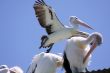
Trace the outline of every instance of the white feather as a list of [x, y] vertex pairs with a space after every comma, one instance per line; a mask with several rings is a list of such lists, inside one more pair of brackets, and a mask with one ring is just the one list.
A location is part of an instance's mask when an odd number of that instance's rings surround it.
[[[83, 60], [86, 54], [89, 50], [90, 48], [89, 44], [85, 44], [85, 42], [83, 42], [87, 39], [86, 38], [80, 37], [73, 37], [67, 41], [67, 44], [65, 50], [68, 61], [69, 59], [71, 70], [72, 68], [72, 72], [74, 72], [74, 69], [75, 67], [78, 68], [79, 73], [80, 72], [85, 72], [85, 68], [88, 66], [91, 56], [89, 56], [89, 57], [85, 64], [83, 64]], [[80, 45], [86, 45], [86, 47], [87, 48], [83, 49], [79, 47], [77, 42], [79, 41], [80, 43]]]
[[[60, 66], [62, 66], [63, 62], [63, 61], [62, 57], [55, 54], [49, 53], [45, 53], [43, 52], [35, 56], [34, 57], [32, 61], [32, 65], [31, 63], [29, 70], [28, 69], [28, 73], [32, 73], [35, 68], [35, 73], [55, 73], [56, 72], [56, 68]], [[37, 64], [37, 67], [34, 66]]]

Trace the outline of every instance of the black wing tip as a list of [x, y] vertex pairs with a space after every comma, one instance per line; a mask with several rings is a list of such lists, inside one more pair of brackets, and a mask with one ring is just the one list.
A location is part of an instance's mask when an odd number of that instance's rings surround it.
[[43, 1], [45, 0], [36, 0], [35, 3], [39, 5], [45, 5], [47, 4]]
[[66, 72], [64, 73], [72, 73], [71, 69], [70, 68], [70, 64], [67, 58], [65, 51], [64, 50], [63, 57], [64, 61], [63, 64], [63, 68], [64, 68]]

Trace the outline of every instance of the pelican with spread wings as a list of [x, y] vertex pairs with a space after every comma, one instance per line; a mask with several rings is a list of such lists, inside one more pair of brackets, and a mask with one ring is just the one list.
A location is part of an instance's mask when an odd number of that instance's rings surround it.
[[50, 48], [46, 51], [48, 52], [50, 51], [54, 43], [55, 43], [61, 40], [70, 38], [74, 36], [86, 36], [87, 38], [88, 34], [87, 33], [79, 31], [78, 28], [79, 24], [86, 27], [90, 29], [94, 29], [91, 27], [86, 23], [82, 21], [78, 18], [75, 16], [71, 16], [70, 19], [70, 23], [74, 26], [72, 27], [67, 27], [62, 24], [56, 15], [54, 11], [51, 6], [47, 5], [43, 0], [37, 0], [34, 5], [34, 8], [36, 16], [38, 19], [39, 23], [41, 26], [42, 27], [45, 29], [48, 35], [46, 36], [47, 35], [43, 35], [41, 38], [42, 42], [41, 40], [41, 44], [40, 48], [48, 48], [46, 47]]

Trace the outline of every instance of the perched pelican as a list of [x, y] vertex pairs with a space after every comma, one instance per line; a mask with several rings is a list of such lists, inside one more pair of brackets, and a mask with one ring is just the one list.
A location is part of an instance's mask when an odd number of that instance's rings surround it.
[[56, 73], [57, 66], [58, 67], [59, 67], [63, 65], [63, 58], [62, 57], [55, 54], [49, 53], [45, 53], [43, 52], [34, 56], [32, 62], [29, 67], [27, 73]]
[[74, 26], [72, 27], [67, 27], [62, 24], [57, 17], [53, 9], [51, 9], [53, 8], [49, 6], [42, 0], [37, 0], [35, 4], [34, 3], [34, 8], [36, 16], [37, 18], [38, 16], [38, 20], [41, 26], [46, 29], [46, 31], [48, 35], [49, 36], [44, 35], [43, 37], [42, 35], [41, 41], [42, 39], [40, 49], [41, 47], [46, 48], [46, 47], [50, 48], [46, 51], [49, 52], [53, 45], [55, 43], [61, 40], [71, 38], [69, 37], [78, 36], [84, 35], [85, 37], [85, 35], [88, 36], [88, 35], [82, 32], [77, 29], [78, 25], [79, 24], [86, 27], [90, 29], [94, 29], [91, 27], [86, 23], [82, 21], [75, 16], [71, 16], [70, 19], [70, 23]]
[[63, 66], [66, 72], [67, 73], [78, 73], [85, 72], [85, 70], [87, 67], [91, 58], [91, 52], [98, 46], [102, 43], [102, 35], [100, 33], [96, 32], [93, 33], [89, 36], [87, 38], [81, 37], [73, 37], [69, 39], [68, 39], [66, 47], [64, 52], [64, 56], [62, 57], [64, 57], [64, 61]]
[[20, 67], [16, 66], [12, 67], [13, 68], [8, 68], [8, 66], [6, 65], [1, 65], [0, 68], [0, 73], [23, 73], [23, 71]]

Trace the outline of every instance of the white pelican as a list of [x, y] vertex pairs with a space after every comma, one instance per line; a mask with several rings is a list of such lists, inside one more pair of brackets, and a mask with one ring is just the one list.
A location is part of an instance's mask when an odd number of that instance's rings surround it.
[[48, 35], [47, 37], [46, 35], [42, 36], [41, 40], [42, 40], [40, 48], [42, 47], [45, 48], [47, 47], [50, 48], [50, 49], [46, 51], [49, 52], [52, 47], [54, 43], [64, 39], [67, 39], [73, 36], [77, 36], [86, 35], [86, 34], [76, 29], [76, 28], [78, 25], [79, 24], [86, 27], [90, 29], [94, 29], [91, 27], [86, 23], [82, 21], [76, 17], [74, 16], [70, 17], [70, 21], [74, 27], [66, 27], [60, 22], [55, 13], [53, 9], [51, 9], [53, 8], [47, 5], [46, 4], [43, 0], [37, 0], [35, 4], [34, 3], [34, 8], [36, 16], [37, 18], [38, 16], [38, 20], [41, 26], [47, 30], [45, 31], [49, 34]]
[[0, 73], [23, 73], [23, 71], [20, 67], [16, 66], [12, 67], [13, 68], [8, 68], [8, 66], [6, 65], [1, 65], [0, 68]]
[[63, 62], [63, 58], [62, 57], [55, 54], [50, 53], [46, 53], [42, 52], [43, 53], [38, 54], [33, 57], [32, 62], [29, 67], [27, 71], [27, 73], [56, 73], [56, 71], [57, 67], [58, 67], [62, 66]]
[[64, 53], [64, 61], [63, 66], [66, 72], [67, 73], [76, 73], [85, 72], [85, 70], [87, 67], [91, 58], [91, 52], [98, 46], [102, 43], [102, 35], [99, 33], [97, 32], [92, 33], [90, 36], [86, 37], [88, 38], [80, 37], [73, 37], [70, 39], [68, 39], [66, 47]]

